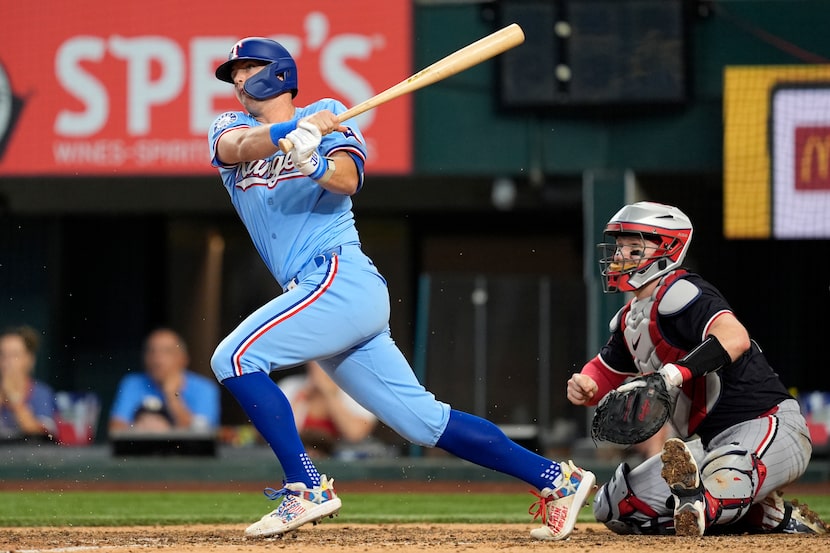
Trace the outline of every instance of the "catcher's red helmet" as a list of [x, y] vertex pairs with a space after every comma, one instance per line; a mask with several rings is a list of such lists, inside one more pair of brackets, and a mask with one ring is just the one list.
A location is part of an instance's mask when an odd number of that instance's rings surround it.
[[[678, 208], [653, 202], [638, 202], [623, 207], [607, 223], [604, 231], [605, 241], [597, 246], [601, 249], [600, 266], [604, 287], [606, 293], [633, 291], [679, 267], [682, 263], [691, 240], [693, 229], [690, 219]], [[614, 258], [619, 249], [616, 239], [620, 236], [635, 236], [652, 243], [656, 248], [653, 254], [641, 257], [636, 260], [625, 259], [621, 262]]]

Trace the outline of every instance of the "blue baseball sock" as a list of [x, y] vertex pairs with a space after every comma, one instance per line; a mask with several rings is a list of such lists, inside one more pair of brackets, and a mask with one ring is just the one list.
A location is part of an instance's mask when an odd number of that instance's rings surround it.
[[532, 452], [510, 440], [496, 425], [482, 418], [452, 409], [446, 429], [435, 445], [456, 456], [487, 468], [513, 476], [530, 484], [541, 490], [546, 487], [556, 489], [561, 471], [559, 463], [547, 459]]
[[259, 372], [224, 379], [222, 383], [237, 400], [253, 424], [275, 453], [284, 471], [286, 483], [301, 482], [309, 487], [320, 486], [320, 475], [306, 452], [297, 430], [291, 405], [284, 394], [277, 385], [267, 374]]

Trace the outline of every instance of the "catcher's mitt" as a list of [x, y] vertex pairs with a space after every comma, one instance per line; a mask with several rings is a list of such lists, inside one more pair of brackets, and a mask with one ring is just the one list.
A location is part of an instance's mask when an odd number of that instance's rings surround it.
[[670, 416], [672, 409], [672, 400], [662, 376], [658, 373], [651, 373], [627, 383], [608, 393], [597, 405], [593, 418], [591, 432], [593, 439], [620, 444], [634, 444], [642, 442], [657, 433]]

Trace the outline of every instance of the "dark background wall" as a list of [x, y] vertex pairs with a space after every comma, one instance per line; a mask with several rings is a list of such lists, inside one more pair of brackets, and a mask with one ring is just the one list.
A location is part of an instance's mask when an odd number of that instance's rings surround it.
[[[522, 422], [538, 414], [539, 314], [543, 304], [552, 312], [548, 418], [573, 415], [563, 398], [564, 380], [590, 356], [588, 300], [599, 292], [585, 280], [583, 267], [595, 267], [585, 230], [584, 174], [589, 171], [633, 172], [643, 197], [680, 206], [697, 225], [688, 264], [721, 288], [788, 385], [805, 389], [830, 389], [830, 375], [814, 368], [822, 359], [830, 302], [828, 241], [728, 241], [722, 236], [722, 78], [726, 64], [806, 64], [804, 52], [830, 57], [830, 43], [819, 21], [826, 19], [826, 0], [748, 0], [739, 2], [686, 2], [689, 90], [684, 102], [667, 107], [514, 110], [499, 103], [504, 69], [489, 62], [415, 93], [415, 173], [408, 177], [368, 175], [365, 189], [355, 199], [358, 223], [365, 248], [389, 279], [393, 308], [392, 329], [398, 343], [437, 395], [464, 408], [474, 409], [475, 311], [470, 299], [477, 277], [485, 276], [492, 299], [488, 304], [488, 384], [485, 413], [500, 422]], [[30, 323], [45, 333], [37, 374], [59, 389], [96, 390], [107, 411], [115, 384], [127, 370], [140, 370], [140, 342], [150, 327], [165, 323], [179, 328], [191, 344], [194, 370], [209, 374], [208, 361], [214, 345], [248, 313], [279, 291], [258, 259], [218, 179], [66, 179], [3, 178], [0, 187], [0, 324]], [[501, 2], [423, 3], [415, 8], [415, 66], [421, 67], [501, 26]], [[491, 198], [493, 181], [501, 176], [514, 180], [517, 196], [511, 209], [495, 208]], [[241, 415], [225, 396], [225, 421], [239, 423]], [[540, 300], [538, 282], [551, 284], [551, 298]], [[423, 288], [423, 276], [432, 276], [430, 288]]]

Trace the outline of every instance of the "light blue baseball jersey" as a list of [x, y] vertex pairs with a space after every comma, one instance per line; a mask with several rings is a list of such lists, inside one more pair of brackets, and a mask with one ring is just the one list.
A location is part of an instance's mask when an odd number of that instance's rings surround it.
[[[292, 153], [283, 154], [280, 150], [267, 159], [225, 166], [216, 156], [216, 144], [223, 133], [235, 128], [261, 126], [251, 115], [241, 112], [224, 112], [213, 122], [209, 136], [212, 164], [218, 168], [225, 187], [237, 212], [248, 230], [255, 246], [276, 280], [284, 287], [316, 255], [338, 246], [359, 243], [359, 236], [355, 227], [350, 196], [329, 192], [301, 173], [294, 166]], [[340, 150], [351, 154], [357, 165], [362, 186], [366, 149], [364, 139], [358, 127], [351, 126], [345, 133], [335, 132], [324, 136], [318, 151], [327, 157]], [[323, 99], [308, 106], [297, 108], [295, 115], [298, 119], [326, 109], [338, 115], [347, 109], [343, 104], [334, 99]]]

